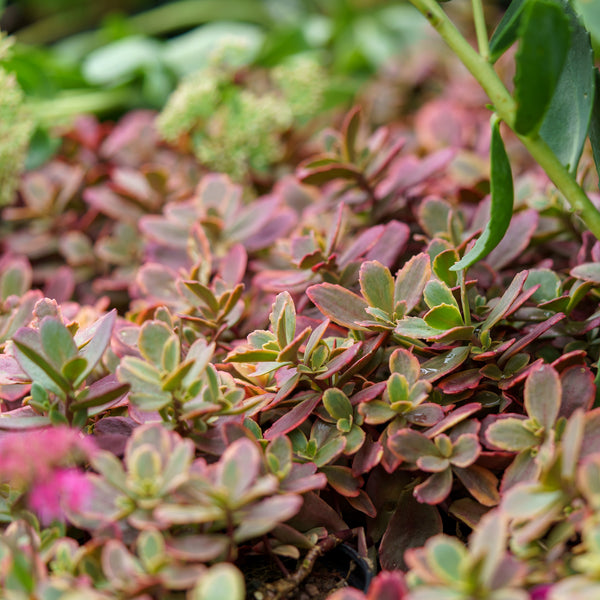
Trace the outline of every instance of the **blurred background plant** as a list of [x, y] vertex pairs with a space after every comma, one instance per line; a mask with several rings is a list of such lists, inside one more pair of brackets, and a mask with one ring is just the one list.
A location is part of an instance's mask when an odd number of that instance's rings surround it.
[[[348, 103], [363, 81], [399, 51], [423, 36], [424, 26], [415, 10], [405, 2], [357, 1], [306, 1], [238, 0], [224, 4], [213, 0], [182, 0], [162, 3], [148, 0], [102, 1], [89, 5], [67, 0], [7, 2], [0, 23], [0, 28], [14, 35], [16, 43], [10, 56], [0, 56], [6, 72], [13, 74], [22, 90], [36, 126], [27, 161], [28, 168], [41, 165], [57, 150], [56, 126], [83, 112], [114, 118], [133, 108], [161, 109], [182, 78], [186, 81], [171, 104], [188, 93], [199, 71], [227, 61], [231, 65], [215, 82], [215, 71], [204, 86], [213, 87], [212, 103], [228, 95], [221, 117], [213, 120], [212, 129], [228, 126], [220, 135], [228, 140], [239, 129], [249, 137], [256, 132], [245, 131], [242, 124], [269, 105], [268, 119], [259, 125], [267, 129], [257, 143], [264, 148], [250, 159], [251, 166], [271, 161], [279, 148], [271, 134], [289, 129], [292, 117], [301, 119], [337, 105]], [[257, 68], [274, 70], [270, 74], [286, 100], [286, 107], [268, 95], [260, 101], [236, 78], [242, 68], [246, 74]], [[294, 93], [294, 75], [306, 93], [318, 88], [318, 102]], [[196, 153], [210, 165], [220, 157], [209, 147]], [[230, 50], [233, 37], [236, 52], [214, 53], [227, 39]], [[323, 74], [314, 61], [298, 63], [298, 56], [317, 58], [328, 75]], [[204, 109], [212, 108], [205, 95]]]

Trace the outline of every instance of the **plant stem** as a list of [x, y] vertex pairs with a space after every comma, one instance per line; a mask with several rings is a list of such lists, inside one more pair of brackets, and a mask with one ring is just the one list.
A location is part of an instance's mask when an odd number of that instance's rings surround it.
[[466, 326], [471, 326], [471, 319], [470, 308], [467, 293], [465, 278], [465, 269], [458, 271], [458, 276], [460, 287], [460, 292], [461, 302], [463, 314], [463, 320]]
[[488, 36], [483, 8], [481, 0], [472, 0], [472, 6], [474, 22], [480, 56], [487, 61], [489, 61], [489, 49]]
[[[468, 42], [440, 7], [436, 0], [410, 0], [413, 5], [422, 13], [472, 74], [490, 98], [498, 115], [513, 131], [516, 112], [516, 103], [488, 61], [483, 58]], [[531, 155], [545, 171], [549, 178], [566, 198], [573, 210], [578, 212], [583, 221], [596, 238], [600, 240], [600, 213], [574, 178], [559, 160], [550, 148], [538, 134], [527, 136], [517, 135]]]

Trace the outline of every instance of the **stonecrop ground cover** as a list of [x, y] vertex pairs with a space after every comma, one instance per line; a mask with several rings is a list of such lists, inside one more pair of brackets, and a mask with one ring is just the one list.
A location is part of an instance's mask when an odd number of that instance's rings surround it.
[[[514, 0], [507, 6], [414, 0], [413, 4], [382, 2], [283, 3], [240, 0], [226, 14], [218, 2], [170, 2], [128, 17], [112, 15], [99, 30], [61, 38], [51, 15], [1, 39], [0, 97], [0, 597], [9, 600], [177, 600], [323, 598], [334, 600], [584, 600], [600, 598], [600, 267], [598, 161], [600, 111], [595, 63], [600, 19], [592, 1]], [[336, 546], [352, 547], [355, 558], [331, 585], [319, 588]], [[371, 570], [361, 590], [352, 585], [359, 564]], [[53, 46], [28, 45], [35, 33]], [[20, 13], [8, 5], [6, 22]]]

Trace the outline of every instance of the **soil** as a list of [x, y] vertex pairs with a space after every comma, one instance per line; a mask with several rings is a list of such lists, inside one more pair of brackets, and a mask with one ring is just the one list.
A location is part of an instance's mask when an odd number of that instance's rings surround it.
[[[246, 600], [324, 600], [336, 590], [345, 587], [355, 587], [362, 590], [367, 589], [371, 574], [365, 562], [356, 556], [353, 550], [348, 547], [338, 547], [328, 553], [317, 561], [308, 576], [289, 591], [283, 591], [288, 581], [276, 563], [265, 556], [248, 557], [244, 564], [240, 566], [245, 575], [247, 589]], [[284, 564], [291, 573], [299, 569], [299, 561], [285, 560]]]

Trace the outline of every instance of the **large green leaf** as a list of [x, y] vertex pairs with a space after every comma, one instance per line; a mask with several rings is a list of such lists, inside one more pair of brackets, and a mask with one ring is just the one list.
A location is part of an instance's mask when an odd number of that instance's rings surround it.
[[491, 119], [490, 166], [491, 206], [490, 219], [474, 246], [461, 260], [451, 267], [451, 270], [457, 270], [464, 269], [484, 258], [500, 243], [509, 227], [512, 217], [514, 194], [512, 175], [510, 164], [500, 132], [500, 119], [494, 114]]
[[[595, 165], [598, 173], [600, 173], [600, 92], [599, 94], [595, 94], [591, 118], [589, 133]], [[600, 83], [600, 73], [598, 69], [594, 69], [596, 88], [597, 90]]]
[[519, 36], [520, 42], [516, 57], [515, 94], [517, 109], [514, 128], [517, 133], [528, 136], [540, 126], [552, 99], [568, 54], [571, 35], [570, 19], [559, 2], [555, 0], [530, 0], [526, 5], [519, 28]]
[[517, 40], [519, 27], [523, 11], [526, 5], [527, 0], [513, 0], [494, 32], [490, 40], [489, 48], [491, 61], [495, 63], [505, 51]]
[[586, 28], [591, 34], [595, 42], [600, 41], [600, 3], [596, 0], [574, 0], [574, 4], [578, 12], [582, 18]]
[[589, 33], [586, 30], [568, 1], [563, 0], [564, 11], [569, 18], [572, 31], [571, 41], [565, 63], [549, 107], [544, 117], [539, 133], [559, 159], [572, 173], [576, 172], [590, 124], [595, 92], [595, 81], [593, 55]]

